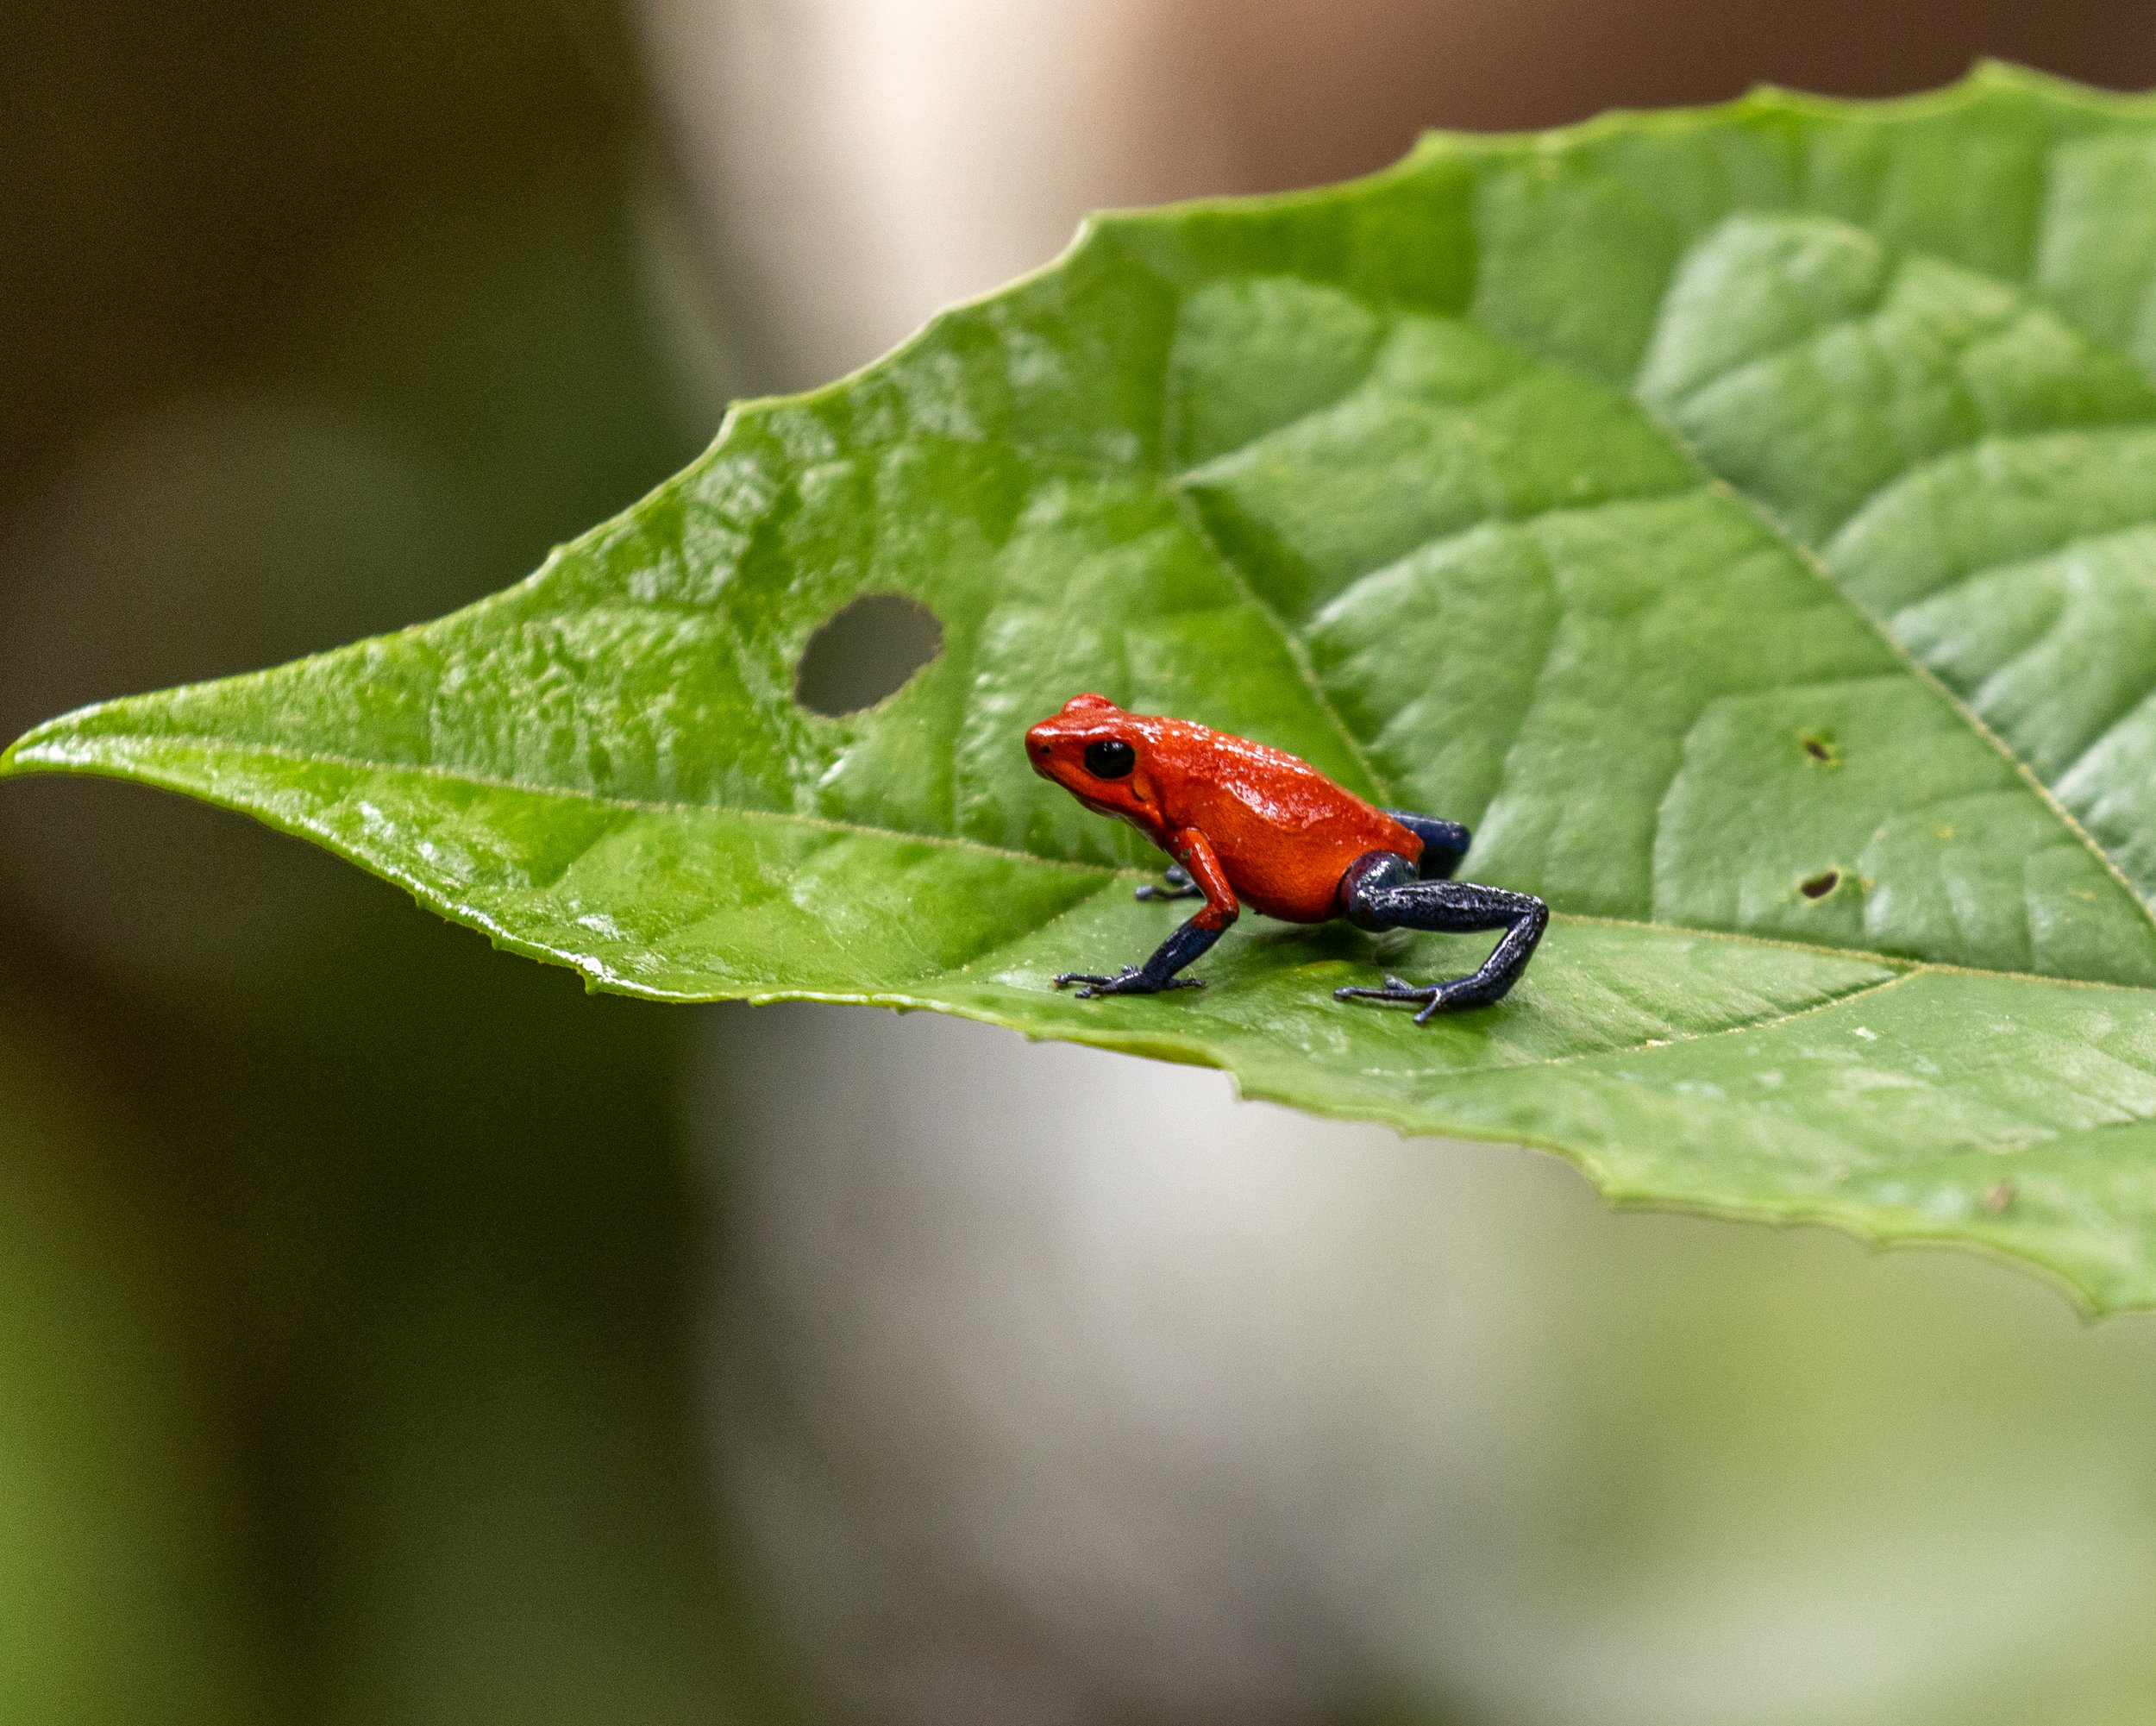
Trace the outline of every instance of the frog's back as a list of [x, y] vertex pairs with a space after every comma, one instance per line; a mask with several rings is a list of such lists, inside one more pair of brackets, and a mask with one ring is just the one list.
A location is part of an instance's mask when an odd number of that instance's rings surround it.
[[1422, 844], [1413, 832], [1299, 758], [1266, 745], [1183, 721], [1169, 721], [1156, 758], [1164, 811], [1175, 825], [1195, 828], [1208, 838], [1238, 895], [1263, 914], [1294, 922], [1320, 923], [1338, 914], [1337, 894], [1340, 877], [1355, 860], [1374, 850], [1388, 850], [1416, 862]]

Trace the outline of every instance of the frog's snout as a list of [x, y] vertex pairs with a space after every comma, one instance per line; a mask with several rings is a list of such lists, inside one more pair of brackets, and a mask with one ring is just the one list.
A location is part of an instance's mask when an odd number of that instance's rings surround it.
[[1036, 772], [1045, 777], [1054, 777], [1052, 769], [1055, 755], [1054, 743], [1044, 723], [1028, 729], [1025, 741], [1029, 763]]

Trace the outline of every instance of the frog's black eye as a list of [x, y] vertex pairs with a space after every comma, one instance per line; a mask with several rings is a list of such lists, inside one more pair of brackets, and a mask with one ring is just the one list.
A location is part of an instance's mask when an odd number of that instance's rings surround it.
[[1121, 778], [1131, 774], [1136, 763], [1135, 751], [1129, 744], [1117, 739], [1094, 741], [1084, 750], [1083, 759], [1087, 770], [1097, 778], [1111, 780]]

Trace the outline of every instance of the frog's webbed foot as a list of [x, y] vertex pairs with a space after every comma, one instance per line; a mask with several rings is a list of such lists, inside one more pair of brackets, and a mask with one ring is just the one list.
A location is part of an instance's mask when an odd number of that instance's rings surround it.
[[1066, 973], [1055, 976], [1055, 986], [1060, 989], [1075, 983], [1084, 985], [1078, 990], [1078, 998], [1125, 995], [1150, 995], [1177, 989], [1199, 988], [1205, 986], [1202, 979], [1175, 976], [1159, 977], [1150, 975], [1145, 968], [1132, 965], [1114, 975]]
[[1165, 886], [1150, 882], [1139, 884], [1134, 890], [1134, 896], [1140, 901], [1175, 900], [1200, 896], [1202, 891], [1196, 884], [1187, 869], [1181, 864], [1170, 864], [1164, 872]]
[[1465, 977], [1436, 984], [1413, 985], [1399, 977], [1388, 976], [1382, 988], [1344, 987], [1335, 989], [1335, 997], [1339, 1000], [1363, 999], [1378, 1001], [1421, 1005], [1421, 1010], [1413, 1016], [1417, 1025], [1426, 1023], [1433, 1015], [1451, 1007], [1480, 1004], [1463, 986], [1472, 981]]
[[1080, 997], [1156, 994], [1169, 990], [1204, 986], [1201, 980], [1177, 976], [1182, 968], [1208, 951], [1219, 938], [1220, 929], [1202, 927], [1195, 917], [1181, 924], [1142, 965], [1127, 966], [1114, 975], [1070, 972], [1059, 975], [1053, 979], [1057, 989], [1081, 983]]

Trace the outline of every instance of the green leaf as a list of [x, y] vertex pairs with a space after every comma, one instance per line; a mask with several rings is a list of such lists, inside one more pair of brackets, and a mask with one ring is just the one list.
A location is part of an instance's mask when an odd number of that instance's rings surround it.
[[[440, 622], [255, 675], [93, 707], [32, 732], [4, 766], [116, 774], [239, 808], [345, 855], [514, 950], [577, 966], [597, 986], [666, 999], [811, 997], [956, 1012], [1025, 1030], [1229, 1068], [1248, 1094], [1424, 1132], [1516, 1139], [1566, 1154], [1617, 1198], [1986, 1245], [2042, 1265], [2095, 1309], [2156, 1303], [2156, 107], [1993, 67], [1935, 97], [1853, 106], [1766, 91], [1715, 110], [1614, 117], [1544, 137], [1431, 137], [1395, 170], [1321, 192], [1099, 218], [1051, 270], [938, 320], [879, 367], [817, 394], [738, 407], [704, 459], [511, 590]], [[1244, 923], [1200, 968], [1211, 988], [1145, 1000], [1074, 1001], [1048, 979], [1142, 957], [1176, 915], [1131, 893], [1156, 857], [1027, 770], [1021, 728], [1086, 688], [1291, 749], [1367, 796], [1471, 822], [1471, 876], [1544, 894], [1558, 915], [1527, 978], [1501, 1006], [1432, 1023], [1332, 1000], [1337, 984], [1468, 968], [1486, 942], [1432, 937], [1383, 948], [1350, 930]], [[795, 669], [813, 632], [856, 595], [906, 595], [941, 620], [940, 656], [882, 704], [834, 719], [796, 704]]]

